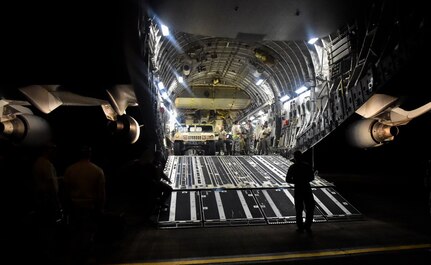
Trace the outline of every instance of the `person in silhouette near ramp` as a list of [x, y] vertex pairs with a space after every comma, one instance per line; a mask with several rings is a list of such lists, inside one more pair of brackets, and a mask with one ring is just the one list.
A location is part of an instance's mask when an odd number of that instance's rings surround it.
[[[314, 180], [314, 173], [312, 168], [309, 164], [304, 161], [302, 151], [294, 151], [294, 164], [289, 167], [286, 177], [286, 183], [294, 183], [294, 199], [296, 214], [296, 223], [298, 228], [297, 231], [303, 233], [304, 229], [308, 232], [311, 232], [311, 227], [313, 219], [314, 210], [315, 204], [313, 194], [311, 189], [310, 182]], [[304, 205], [306, 214], [305, 223], [303, 222], [302, 213], [304, 209]]]
[[74, 262], [78, 264], [82, 264], [91, 256], [95, 246], [94, 241], [98, 226], [98, 221], [103, 213], [105, 205], [106, 198], [105, 175], [103, 169], [98, 166], [91, 161], [92, 153], [92, 149], [90, 146], [82, 145], [79, 150], [79, 160], [67, 168], [64, 175], [64, 183], [67, 209], [70, 216], [70, 227], [71, 231], [70, 248], [70, 255]]

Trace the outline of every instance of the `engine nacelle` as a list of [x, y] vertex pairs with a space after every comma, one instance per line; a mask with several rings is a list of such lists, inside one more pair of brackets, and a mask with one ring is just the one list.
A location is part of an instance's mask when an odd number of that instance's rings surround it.
[[42, 145], [48, 143], [51, 139], [51, 132], [50, 127], [47, 121], [42, 118], [38, 116], [27, 114], [23, 114], [21, 115], [17, 115], [15, 119], [5, 121], [0, 124], [0, 133], [7, 138], [17, 143], [22, 145], [35, 146]]
[[137, 121], [132, 117], [128, 115], [123, 115], [118, 117], [116, 121], [109, 121], [108, 127], [109, 125], [109, 127], [115, 135], [119, 135], [120, 137], [124, 139], [128, 142], [132, 144], [136, 142], [139, 138], [140, 134], [140, 127]]
[[396, 126], [392, 126], [386, 125], [376, 120], [372, 119], [364, 119], [353, 123], [347, 131], [347, 138], [351, 145], [356, 147], [363, 148], [367, 148], [376, 147], [388, 142], [393, 141], [395, 136], [398, 135], [399, 130]]

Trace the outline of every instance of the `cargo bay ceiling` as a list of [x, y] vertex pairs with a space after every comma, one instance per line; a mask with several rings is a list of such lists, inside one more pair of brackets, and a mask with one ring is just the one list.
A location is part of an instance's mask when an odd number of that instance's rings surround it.
[[[306, 42], [312, 37], [324, 37], [336, 30], [340, 25], [344, 25], [351, 14], [351, 1], [322, 1], [318, 3], [314, 1], [155, 1], [151, 4], [150, 15], [153, 26], [150, 41], [153, 56], [152, 61], [157, 83], [161, 82], [166, 89], [166, 95], [174, 104], [177, 109], [224, 110], [237, 111], [244, 116], [255, 110], [279, 101], [283, 96], [294, 97], [296, 89], [304, 85], [309, 88], [314, 86], [315, 72], [310, 52], [315, 47]], [[166, 37], [160, 35], [162, 23], [170, 28], [170, 35]]]
[[310, 64], [311, 59], [306, 43], [302, 41], [283, 42], [279, 41], [244, 42], [233, 39], [205, 37], [182, 33], [173, 34], [175, 42], [165, 41], [160, 48], [163, 52], [160, 62], [159, 77], [162, 82], [167, 85], [168, 96], [174, 101], [177, 108], [215, 109], [230, 110], [245, 110], [249, 108], [256, 108], [264, 104], [273, 102], [275, 97], [287, 95], [293, 95], [294, 90], [314, 79], [314, 71]]
[[[372, 0], [368, 1], [311, 0], [295, 1], [270, 0], [266, 1], [215, 1], [179, 1], [165, 0], [144, 2], [138, 26], [145, 62], [144, 82], [135, 82], [135, 92], [138, 96], [146, 91], [146, 86], [140, 84], [147, 81], [150, 88], [159, 98], [153, 108], [155, 115], [166, 124], [167, 119], [182, 122], [185, 115], [197, 121], [202, 115], [201, 110], [209, 110], [204, 114], [209, 122], [214, 120], [213, 111], [221, 116], [231, 114], [229, 122], [255, 118], [259, 124], [267, 120], [274, 129], [274, 147], [289, 156], [292, 150], [307, 150], [328, 135], [350, 116], [376, 92], [384, 90], [386, 85], [415, 55], [408, 52], [420, 50], [423, 41], [424, 21], [422, 11], [415, 3], [400, 1]], [[307, 42], [313, 37], [319, 39], [313, 45]], [[305, 92], [296, 92], [301, 86], [305, 86]], [[147, 100], [139, 106], [151, 106]], [[160, 106], [168, 112], [169, 117], [161, 110]], [[143, 124], [155, 124], [149, 120]], [[164, 33], [168, 27], [170, 35]], [[176, 120], [176, 114], [183, 116]], [[156, 127], [156, 131], [165, 131]]]

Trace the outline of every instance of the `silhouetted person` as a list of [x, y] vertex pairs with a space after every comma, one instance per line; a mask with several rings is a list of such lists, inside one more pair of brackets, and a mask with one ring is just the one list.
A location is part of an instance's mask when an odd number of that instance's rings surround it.
[[[314, 180], [314, 173], [311, 166], [303, 160], [303, 154], [299, 151], [294, 151], [294, 164], [289, 167], [286, 177], [286, 183], [294, 183], [294, 198], [296, 214], [296, 222], [299, 232], [301, 232], [305, 229], [306, 231], [310, 232], [313, 219], [314, 211], [315, 204], [313, 194], [311, 189], [310, 182]], [[302, 213], [304, 209], [304, 205], [306, 214], [305, 223], [303, 222]]]
[[51, 253], [55, 248], [55, 241], [56, 223], [61, 220], [62, 208], [59, 197], [59, 189], [57, 173], [52, 161], [55, 154], [55, 145], [51, 144], [47, 144], [41, 148], [40, 152], [33, 165], [32, 172], [35, 200], [35, 215], [38, 228], [39, 246], [41, 249], [42, 253], [46, 255], [44, 258], [51, 258], [53, 253]]
[[34, 184], [35, 198], [35, 207], [36, 213], [47, 222], [55, 222], [59, 211], [61, 210], [61, 206], [59, 198], [59, 189], [57, 173], [52, 161], [55, 154], [55, 145], [45, 145], [42, 149], [39, 155], [36, 159], [33, 165], [32, 172]]
[[154, 194], [157, 203], [161, 206], [168, 206], [167, 200], [171, 194], [172, 188], [169, 184], [171, 183], [170, 179], [163, 172], [166, 161], [160, 151], [150, 152], [147, 151], [144, 156], [141, 162], [143, 166], [142, 172], [149, 182], [147, 183], [151, 186], [146, 187], [156, 193]]
[[93, 247], [93, 243], [94, 237], [97, 231], [97, 222], [102, 212], [103, 214], [105, 203], [105, 178], [104, 171], [99, 167], [90, 161], [91, 155], [91, 148], [87, 146], [82, 146], [80, 150], [80, 160], [69, 166], [66, 170], [64, 176], [64, 182], [66, 197], [68, 204], [68, 211], [70, 214], [71, 236], [71, 253], [76, 262], [83, 262], [88, 256]]
[[172, 188], [169, 184], [173, 184], [169, 178], [164, 172], [165, 164], [166, 164], [166, 160], [161, 151], [156, 151], [154, 155], [154, 159], [153, 163], [155, 168], [156, 168], [156, 172], [154, 180], [154, 183], [157, 188], [159, 192], [160, 197], [159, 202], [160, 206], [165, 207], [169, 207], [167, 199], [168, 200], [171, 194], [173, 189]]

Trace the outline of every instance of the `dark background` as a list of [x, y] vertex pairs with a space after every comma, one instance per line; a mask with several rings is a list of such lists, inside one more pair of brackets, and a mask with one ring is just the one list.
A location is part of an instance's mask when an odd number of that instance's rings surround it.
[[123, 31], [124, 5], [119, 1], [62, 1], [58, 2], [24, 1], [9, 1], [0, 7], [1, 60], [2, 72], [0, 81], [2, 85], [21, 86], [32, 84], [62, 84], [74, 86], [78, 89], [82, 88], [84, 92], [93, 93], [109, 85], [129, 82], [123, 52]]

